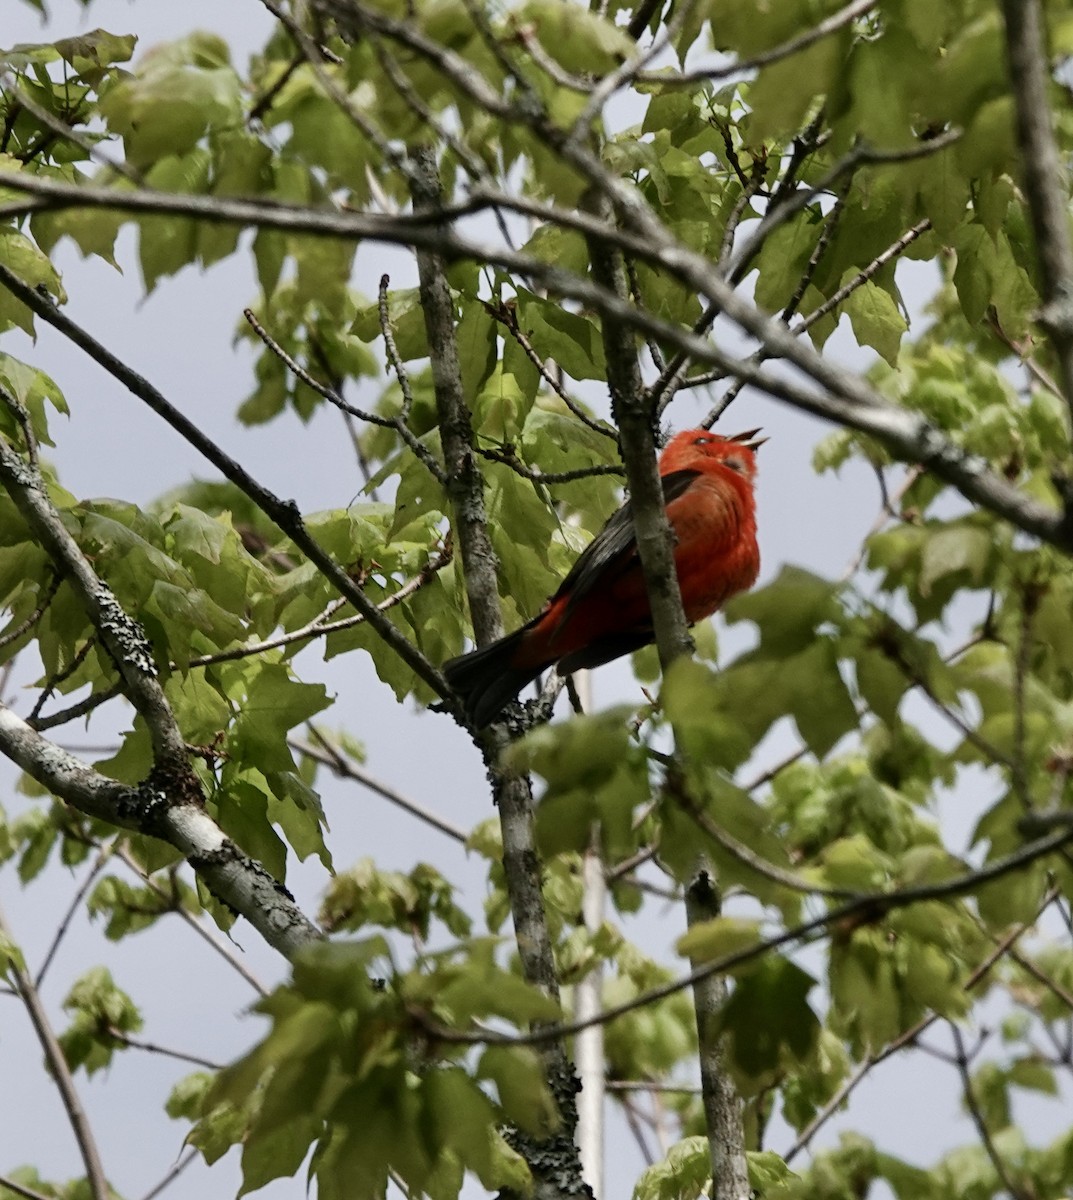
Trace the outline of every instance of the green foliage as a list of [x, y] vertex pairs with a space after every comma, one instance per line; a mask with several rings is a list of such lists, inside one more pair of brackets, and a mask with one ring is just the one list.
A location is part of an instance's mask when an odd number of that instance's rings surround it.
[[197, 913], [200, 907], [192, 889], [181, 880], [172, 876], [154, 882], [154, 887], [138, 887], [114, 876], [107, 876], [96, 885], [87, 902], [87, 910], [92, 917], [106, 916], [105, 936], [110, 940], [117, 941], [154, 924], [162, 914], [179, 910]]
[[72, 1017], [71, 1023], [58, 1037], [66, 1062], [72, 1071], [83, 1067], [89, 1075], [111, 1065], [114, 1053], [123, 1046], [125, 1035], [135, 1034], [143, 1027], [140, 1013], [129, 996], [116, 986], [107, 970], [98, 966], [85, 973], [75, 984], [63, 1002], [63, 1007]]
[[391, 970], [382, 938], [366, 942], [311, 946], [296, 961], [293, 981], [256, 1006], [273, 1028], [252, 1052], [223, 1072], [206, 1092], [196, 1080], [171, 1100], [175, 1115], [187, 1115], [200, 1105], [200, 1116], [189, 1138], [212, 1159], [241, 1139], [246, 1190], [294, 1172], [313, 1146], [313, 1169], [323, 1192], [367, 1197], [380, 1196], [390, 1168], [413, 1186], [441, 1195], [448, 1179], [460, 1183], [463, 1171], [473, 1172], [485, 1187], [524, 1185], [526, 1174], [523, 1162], [495, 1129], [503, 1116], [524, 1128], [547, 1133], [556, 1118], [536, 1057], [530, 1051], [486, 1050], [475, 1074], [495, 1083], [501, 1109], [481, 1090], [473, 1076], [448, 1060], [415, 1057], [409, 1050], [410, 1012], [426, 1006], [430, 1018], [464, 1023], [496, 1015], [518, 1020], [552, 1016], [555, 1006], [493, 963], [491, 942], [478, 943], [475, 956], [439, 955], [404, 975]]
[[[533, 616], [621, 499], [621, 475], [554, 476], [620, 464], [614, 429], [602, 419], [612, 368], [599, 305], [563, 299], [546, 275], [510, 270], [520, 254], [590, 285], [600, 281], [577, 219], [600, 220], [599, 190], [570, 154], [590, 153], [622, 188], [617, 221], [630, 230], [629, 203], [647, 203], [670, 235], [821, 350], [836, 329], [873, 362], [866, 378], [893, 407], [914, 413], [1030, 499], [1057, 508], [1068, 489], [1069, 411], [1049, 381], [1063, 376], [1038, 317], [1044, 306], [998, 6], [979, 0], [886, 0], [848, 21], [841, 0], [654, 6], [641, 41], [667, 33], [686, 78], [666, 64], [629, 78], [638, 5], [541, 0], [504, 5], [384, 0], [370, 12], [414, 25], [411, 45], [343, 23], [316, 29], [315, 63], [281, 26], [247, 65], [211, 32], [139, 51], [135, 35], [101, 30], [0, 50], [0, 263], [59, 305], [67, 300], [56, 257], [66, 242], [118, 269], [134, 245], [146, 294], [186, 268], [243, 256], [259, 288], [250, 308], [275, 348], [244, 321], [235, 336], [257, 350], [237, 419], [251, 427], [294, 413], [311, 429], [344, 396], [365, 488], [348, 507], [304, 514], [305, 527], [433, 668], [464, 648], [473, 561], [456, 525], [461, 492], [439, 411], [448, 358], [411, 277], [375, 285], [359, 241], [302, 221], [366, 217], [370, 238], [424, 245], [445, 227], [410, 213], [409, 150], [434, 142], [445, 199], [465, 210], [451, 229], [494, 246], [493, 206], [511, 241], [477, 262], [445, 242], [444, 279], [507, 628]], [[1018, 1096], [1061, 1097], [1066, 1038], [1073, 957], [1039, 912], [1073, 881], [1065, 859], [1052, 855], [949, 895], [896, 903], [904, 888], [940, 889], [1025, 846], [1030, 813], [1066, 814], [1073, 750], [1073, 587], [1068, 561], [952, 491], [941, 471], [900, 467], [866, 435], [837, 428], [813, 452], [818, 472], [865, 464], [883, 478], [882, 510], [852, 570], [817, 573], [811, 492], [795, 478], [792, 498], [765, 476], [762, 543], [773, 519], [802, 530], [802, 565], [780, 564], [723, 613], [746, 648], [718, 661], [709, 627], [660, 684], [654, 648], [634, 662], [648, 693], [484, 747], [486, 763], [536, 778], [535, 827], [548, 930], [569, 1013], [579, 985], [601, 967], [603, 1005], [637, 1004], [605, 1029], [607, 1077], [624, 1083], [694, 1079], [698, 1037], [689, 992], [647, 997], [672, 979], [671, 948], [692, 965], [717, 960], [780, 934], [811, 942], [808, 974], [784, 946], [732, 969], [727, 1002], [704, 1032], [723, 1036], [728, 1070], [747, 1101], [751, 1186], [766, 1197], [858, 1197], [883, 1182], [899, 1200], [990, 1199], [1008, 1189], [991, 1156], [1001, 1154], [1021, 1195], [1063, 1196], [1073, 1187], [1069, 1131], [1048, 1143], [1018, 1125]], [[559, 1121], [538, 1050], [512, 1043], [470, 1047], [464, 1036], [560, 1019], [561, 1008], [529, 984], [504, 944], [512, 911], [501, 829], [489, 818], [467, 840], [488, 871], [483, 913], [433, 864], [383, 868], [375, 844], [344, 852], [356, 865], [331, 876], [318, 914], [329, 939], [300, 953], [291, 979], [260, 1002], [261, 1039], [221, 1073], [182, 1080], [166, 1104], [208, 1163], [239, 1152], [245, 1193], [308, 1168], [321, 1200], [380, 1199], [393, 1172], [412, 1194], [454, 1200], [464, 1188], [524, 1195], [532, 1180], [511, 1128], [540, 1141]], [[231, 483], [184, 483], [152, 504], [74, 496], [45, 461], [46, 494], [95, 572], [141, 627], [212, 819], [282, 890], [296, 859], [335, 868], [318, 763], [295, 747], [296, 733], [335, 704], [310, 659], [369, 660], [383, 686], [360, 702], [432, 703], [437, 694], [250, 499]], [[804, 1132], [860, 1073], [925, 1020], [977, 1023], [983, 997], [1005, 1020], [972, 1059], [974, 1109], [992, 1144], [959, 1146], [924, 1168], [888, 1155], [886, 1136], [849, 1133], [794, 1174], [774, 1150], [753, 1150], [771, 1110]], [[103, 875], [85, 895], [85, 908], [117, 942], [177, 911], [231, 927], [236, 915], [186, 872], [175, 846], [84, 816], [25, 778], [17, 816], [0, 813], [0, 862], [26, 888], [88, 862], [118, 839], [153, 882]], [[0, 666], [31, 664], [34, 718], [105, 701], [121, 681], [73, 586], [0, 492]], [[25, 345], [42, 323], [0, 287], [0, 386], [18, 405], [0, 404], [0, 436], [20, 454], [63, 441], [68, 400]], [[102, 966], [73, 985], [62, 1044], [71, 1067], [97, 1073], [140, 1027], [140, 1013]], [[700, 1198], [710, 1186], [710, 1156], [697, 1097], [665, 1096], [683, 1138], [636, 1182], [635, 1200]], [[641, 253], [625, 262], [628, 298], [655, 319], [741, 350], [708, 322], [694, 280]], [[632, 918], [693, 878], [701, 862], [718, 879], [723, 912], [642, 952]], [[135, 787], [157, 766], [150, 726], [120, 705], [95, 770]], [[156, 191], [159, 210], [27, 198], [18, 183]], [[584, 924], [583, 859], [595, 843], [609, 872], [613, 918]], [[677, 355], [665, 326], [635, 342], [648, 383]], [[182, 201], [221, 205], [233, 197], [262, 206], [257, 220], [198, 220]], [[1073, 19], [1065, 2], [1047, 5], [1049, 47], [1056, 63], [1073, 48]], [[669, 424], [680, 428], [707, 363], [686, 359]], [[85, 1200], [84, 1181], [59, 1186], [22, 1169], [1, 1173], [43, 1195]], [[1065, 84], [1049, 81], [1060, 158], [1073, 152]], [[916, 315], [921, 285], [902, 260], [934, 264], [939, 283], [923, 320]], [[707, 47], [758, 64], [694, 75]], [[628, 95], [621, 109], [588, 110], [602, 83]], [[4, 934], [0, 967], [9, 981], [22, 951]], [[873, 897], [836, 923], [829, 914], [859, 896]], [[830, 16], [839, 27], [792, 46]]]
[[377, 870], [372, 859], [365, 858], [353, 868], [334, 877], [326, 895], [319, 921], [328, 931], [357, 930], [368, 924], [397, 928], [424, 940], [428, 939], [432, 920], [439, 920], [455, 937], [465, 937], [471, 931], [471, 921], [464, 911], [453, 903], [453, 889], [436, 869], [421, 863], [407, 874]]

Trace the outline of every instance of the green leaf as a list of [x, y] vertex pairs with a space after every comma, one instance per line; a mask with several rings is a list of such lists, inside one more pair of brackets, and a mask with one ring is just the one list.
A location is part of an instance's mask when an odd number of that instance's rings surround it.
[[994, 543], [987, 530], [964, 524], [957, 524], [941, 528], [926, 541], [922, 554], [918, 587], [923, 595], [928, 595], [936, 581], [950, 575], [965, 572], [970, 583], [977, 586], [981, 583], [993, 553]]
[[320, 1132], [322, 1123], [316, 1116], [300, 1116], [292, 1122], [266, 1130], [257, 1124], [244, 1140], [241, 1160], [243, 1181], [239, 1196], [255, 1191], [278, 1178], [289, 1178], [296, 1175], [312, 1144]]
[[606, 378], [606, 366], [601, 335], [597, 325], [585, 317], [573, 313], [558, 304], [519, 287], [516, 300], [519, 326], [541, 358], [550, 358], [575, 380], [593, 379], [602, 380]]
[[0, 931], [0, 975], [11, 984], [10, 972], [13, 967], [22, 972], [26, 972], [26, 963], [21, 950], [6, 933]]
[[296, 682], [284, 666], [265, 662], [254, 667], [245, 680], [246, 671], [236, 672], [227, 693], [240, 704], [240, 710], [228, 736], [228, 748], [238, 762], [256, 763], [261, 770], [292, 771], [295, 765], [286, 744], [286, 736], [289, 731], [328, 706], [329, 700], [324, 686]]
[[846, 47], [842, 39], [828, 36], [805, 50], [763, 69], [748, 90], [748, 102], [752, 111], [745, 126], [751, 146], [795, 132], [805, 123], [809, 111], [817, 105], [828, 89], [832, 75], [844, 57]]
[[762, 648], [765, 654], [778, 658], [812, 644], [816, 629], [823, 623], [838, 617], [837, 586], [801, 568], [784, 566], [775, 580], [765, 587], [734, 597], [723, 610], [729, 623], [747, 620], [755, 622], [760, 630]]
[[760, 940], [761, 930], [759, 922], [736, 917], [721, 916], [694, 925], [676, 942], [676, 952], [695, 962], [722, 959], [739, 951], [756, 946]]
[[83, 34], [58, 40], [53, 44], [59, 55], [73, 67], [77, 73], [84, 75], [94, 67], [100, 67], [131, 60], [138, 38], [132, 35], [114, 35], [102, 29], [96, 29]]
[[[845, 306], [858, 343], [874, 348], [893, 368], [897, 363], [901, 339], [908, 328], [907, 322], [895, 300], [886, 288], [869, 281], [854, 290], [846, 301]], [[848, 272], [843, 283], [856, 273]]]
[[210, 129], [242, 124], [241, 91], [237, 75], [227, 63], [226, 45], [207, 34], [198, 34], [158, 49], [156, 53], [145, 58], [137, 72], [121, 81], [102, 95], [99, 106], [111, 129], [123, 137], [129, 162], [144, 169], [162, 158], [187, 154]]
[[614, 70], [636, 53], [635, 43], [629, 35], [610, 21], [567, 0], [527, 0], [518, 11], [517, 19], [531, 25], [544, 50], [569, 71], [579, 75], [592, 73], [598, 75]]
[[801, 1064], [815, 1049], [820, 1025], [806, 998], [816, 980], [786, 958], [771, 956], [761, 961], [755, 969], [736, 980], [730, 997], [719, 1013], [719, 1026], [729, 1041], [731, 1066], [748, 1095], [771, 1083], [781, 1068], [792, 1069]]
[[[0, 227], [0, 262], [23, 282], [31, 287], [43, 288], [59, 303], [65, 303], [67, 298], [58, 274], [50, 261], [24, 234], [10, 227]], [[6, 289], [0, 289], [0, 331], [15, 325], [32, 337], [34, 333], [33, 317], [29, 309]]]
[[707, 1137], [695, 1136], [683, 1140], [672, 1146], [664, 1160], [649, 1167], [641, 1174], [634, 1189], [633, 1200], [697, 1200], [706, 1193], [711, 1181], [711, 1152]]
[[64, 1010], [73, 1015], [72, 1024], [58, 1037], [68, 1064], [73, 1071], [83, 1066], [89, 1075], [110, 1065], [115, 1051], [124, 1047], [118, 1035], [135, 1033], [142, 1028], [142, 1017], [129, 997], [115, 985], [110, 973], [102, 966], [90, 970], [78, 979], [63, 1002]]

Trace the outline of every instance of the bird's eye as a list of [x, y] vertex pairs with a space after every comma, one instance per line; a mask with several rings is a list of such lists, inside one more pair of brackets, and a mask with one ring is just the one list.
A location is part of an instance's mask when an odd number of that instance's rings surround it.
[[696, 436], [693, 441], [693, 445], [709, 445], [713, 440], [712, 435], [708, 434]]

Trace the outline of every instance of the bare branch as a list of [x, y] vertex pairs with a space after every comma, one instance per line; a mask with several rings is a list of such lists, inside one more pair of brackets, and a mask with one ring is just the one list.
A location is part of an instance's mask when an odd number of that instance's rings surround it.
[[163, 1179], [141, 1198], [141, 1200], [154, 1200], [168, 1188], [181, 1174], [189, 1166], [197, 1159], [201, 1157], [199, 1150], [191, 1150], [178, 1160]]
[[101, 847], [91, 868], [73, 896], [71, 902], [61, 918], [51, 943], [34, 978], [34, 985], [39, 991], [51, 964], [66, 934], [77, 911], [93, 883], [106, 864], [114, 849], [113, 843], [105, 843]]
[[1007, 57], [1014, 96], [1021, 163], [1043, 286], [1044, 308], [1039, 315], [1057, 355], [1064, 396], [1073, 422], [1073, 250], [1068, 223], [1068, 207], [1048, 97], [1049, 71], [1046, 52], [1043, 7], [1039, 0], [1003, 0], [1002, 6], [1006, 27]]
[[514, 1036], [487, 1029], [476, 1032], [451, 1029], [432, 1020], [422, 1011], [412, 1013], [433, 1036], [448, 1043], [480, 1045], [487, 1044], [534, 1045], [552, 1038], [574, 1035], [597, 1020], [607, 1023], [691, 987], [700, 979], [727, 972], [779, 949], [800, 944], [810, 944], [832, 927], [878, 921], [891, 912], [925, 901], [957, 899], [996, 879], [1001, 878], [1063, 849], [1073, 840], [1073, 830], [1067, 829], [1024, 845], [1018, 850], [959, 876], [937, 883], [915, 885], [886, 892], [869, 893], [830, 909], [824, 913], [742, 949], [705, 963], [687, 974], [638, 994], [630, 1000], [606, 1009], [598, 1016], [584, 1022], [565, 1022]]
[[969, 1071], [970, 1061], [966, 1051], [962, 1034], [956, 1023], [951, 1021], [949, 1025], [956, 1049], [954, 1060], [961, 1080], [965, 1103], [986, 1152], [1004, 1188], [1014, 1200], [1033, 1200], [1036, 1194], [1035, 1189], [1031, 1184], [1024, 1186], [1012, 1176], [1010, 1168], [999, 1153], [982, 1112]]
[[224, 452], [155, 388], [0, 263], [0, 282], [32, 309], [77, 345], [173, 428], [220, 470], [223, 475], [253, 501], [295, 544], [336, 588], [366, 619], [379, 635], [434, 692], [446, 698], [448, 687], [439, 672], [424, 656], [364, 594], [343, 569], [309, 533], [294, 502], [282, 500], [254, 479], [239, 463]]
[[133, 1037], [110, 1024], [105, 1031], [110, 1038], [126, 1047], [169, 1058], [213, 1071], [221, 1071], [225, 1065], [190, 1053], [162, 1046], [146, 1040]]
[[[9, 961], [8, 972], [25, 1007], [40, 1043], [52, 1077], [60, 1094], [64, 1109], [78, 1145], [93, 1200], [110, 1200], [110, 1191], [94, 1136], [59, 1042], [52, 1028], [33, 979], [14, 957]], [[11, 933], [3, 914], [0, 910], [0, 933], [12, 941]]]
[[[444, 483], [443, 470], [428, 449], [415, 437], [406, 424], [403, 416], [388, 418], [359, 408], [346, 401], [335, 388], [321, 383], [282, 348], [260, 323], [250, 308], [243, 310], [244, 318], [261, 340], [286, 366], [304, 384], [346, 414], [368, 423], [396, 430], [409, 447], [439, 482]], [[403, 389], [405, 398], [408, 389]], [[408, 399], [412, 404], [412, 394]]]
[[[441, 255], [427, 251], [418, 253], [420, 292], [428, 342], [434, 349], [431, 361], [453, 524], [459, 545], [474, 634], [479, 646], [503, 636], [503, 628], [497, 583], [497, 561], [489, 535], [483, 496], [483, 483], [473, 450], [474, 434], [462, 383], [455, 329], [455, 315]], [[526, 980], [555, 998], [560, 993], [541, 886], [540, 862], [536, 849], [529, 779], [499, 762], [509, 738], [502, 723], [494, 725], [479, 737], [499, 815], [503, 841], [503, 867], [522, 969]], [[536, 1193], [540, 1200], [552, 1200], [564, 1194], [592, 1196], [583, 1180], [574, 1135], [576, 1124], [576, 1077], [561, 1039], [545, 1039], [543, 1052], [545, 1073], [560, 1113], [561, 1125], [551, 1137], [534, 1139], [516, 1130], [512, 1135], [534, 1173]], [[426, 146], [413, 154], [412, 194], [415, 212], [436, 215], [443, 205], [435, 154]]]
[[414, 816], [419, 820], [464, 846], [469, 839], [466, 831], [401, 793], [375, 777], [342, 751], [323, 734], [314, 727], [310, 726], [310, 732], [320, 745], [314, 745], [307, 741], [295, 738], [288, 739], [288, 745], [297, 752], [327, 767], [339, 776], [356, 782]]
[[186, 858], [216, 896], [248, 920], [271, 946], [288, 958], [298, 949], [320, 935], [278, 882], [261, 865], [244, 854], [219, 828], [203, 808], [188, 799], [179, 804], [150, 780], [134, 789], [99, 774], [53, 743], [46, 740], [5, 706], [0, 704], [0, 751], [54, 794], [82, 812], [119, 827], [153, 834], [174, 845]]

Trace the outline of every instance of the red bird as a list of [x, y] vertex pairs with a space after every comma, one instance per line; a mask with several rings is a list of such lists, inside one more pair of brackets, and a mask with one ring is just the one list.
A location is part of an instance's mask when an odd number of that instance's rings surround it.
[[[444, 663], [443, 671], [474, 727], [488, 726], [525, 685], [554, 664], [561, 674], [599, 666], [655, 640], [648, 597], [637, 548], [629, 500], [604, 525], [539, 614], [519, 630], [491, 644]], [[766, 439], [756, 439], [757, 429], [724, 438], [701, 428], [678, 433], [661, 453], [659, 467], [667, 516], [676, 536], [674, 555], [686, 619], [691, 625], [711, 615], [730, 597], [754, 584], [759, 570], [754, 491], [757, 449]]]

